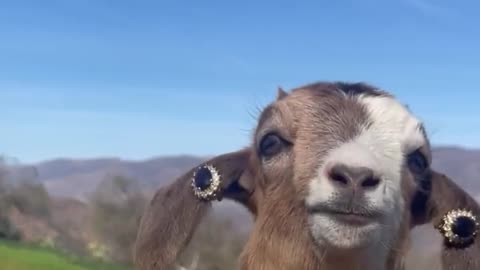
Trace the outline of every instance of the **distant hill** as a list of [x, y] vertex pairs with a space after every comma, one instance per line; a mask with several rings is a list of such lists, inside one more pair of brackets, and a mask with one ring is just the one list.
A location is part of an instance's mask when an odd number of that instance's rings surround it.
[[446, 174], [458, 183], [463, 188], [473, 196], [480, 199], [480, 150], [473, 150], [457, 147], [440, 147], [433, 150], [433, 167]]
[[39, 180], [45, 184], [49, 192], [54, 196], [69, 197], [84, 199], [87, 194], [94, 190], [97, 185], [104, 179], [111, 176], [121, 175], [130, 177], [140, 182], [143, 187], [154, 189], [174, 179], [186, 170], [202, 162], [203, 158], [191, 156], [174, 156], [170, 157], [162, 157], [141, 161], [131, 161], [112, 158], [79, 160], [69, 159], [57, 159], [43, 162], [33, 165], [37, 170]]

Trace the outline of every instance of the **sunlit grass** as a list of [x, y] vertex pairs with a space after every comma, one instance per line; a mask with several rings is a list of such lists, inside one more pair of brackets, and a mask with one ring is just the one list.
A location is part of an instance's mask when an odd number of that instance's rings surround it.
[[5, 270], [127, 270], [127, 268], [111, 265], [104, 263], [89, 261], [67, 256], [53, 250], [33, 247], [7, 242], [0, 242], [0, 269]]

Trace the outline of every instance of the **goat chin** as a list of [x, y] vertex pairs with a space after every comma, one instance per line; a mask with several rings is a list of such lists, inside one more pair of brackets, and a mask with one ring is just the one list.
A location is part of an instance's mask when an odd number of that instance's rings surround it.
[[361, 249], [378, 244], [382, 239], [382, 226], [376, 221], [372, 221], [367, 224], [359, 225], [346, 224], [338, 221], [331, 217], [319, 214], [309, 217], [309, 225], [312, 236], [316, 244], [321, 247], [327, 247], [337, 252]]

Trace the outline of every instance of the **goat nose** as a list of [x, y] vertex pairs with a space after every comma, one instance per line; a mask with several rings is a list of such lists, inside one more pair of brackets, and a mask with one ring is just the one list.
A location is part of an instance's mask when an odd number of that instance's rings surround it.
[[372, 169], [365, 167], [358, 167], [348, 166], [344, 164], [336, 164], [329, 169], [328, 175], [328, 179], [332, 182], [337, 186], [342, 187], [354, 187], [362, 189], [366, 189], [373, 188], [379, 185], [380, 181], [380, 178], [376, 177]]

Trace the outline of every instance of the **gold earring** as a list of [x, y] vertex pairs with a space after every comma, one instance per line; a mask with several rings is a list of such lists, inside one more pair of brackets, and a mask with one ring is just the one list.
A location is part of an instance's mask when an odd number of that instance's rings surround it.
[[446, 213], [437, 228], [441, 233], [445, 239], [447, 245], [452, 247], [459, 248], [463, 248], [467, 247], [472, 244], [476, 236], [478, 231], [479, 225], [476, 218], [471, 211], [467, 211], [466, 209], [456, 209], [450, 211]]
[[198, 198], [209, 201], [213, 200], [218, 198], [218, 193], [220, 189], [221, 177], [218, 171], [214, 166], [210, 165], [202, 165], [195, 170], [192, 177], [191, 184], [193, 188], [194, 193]]

